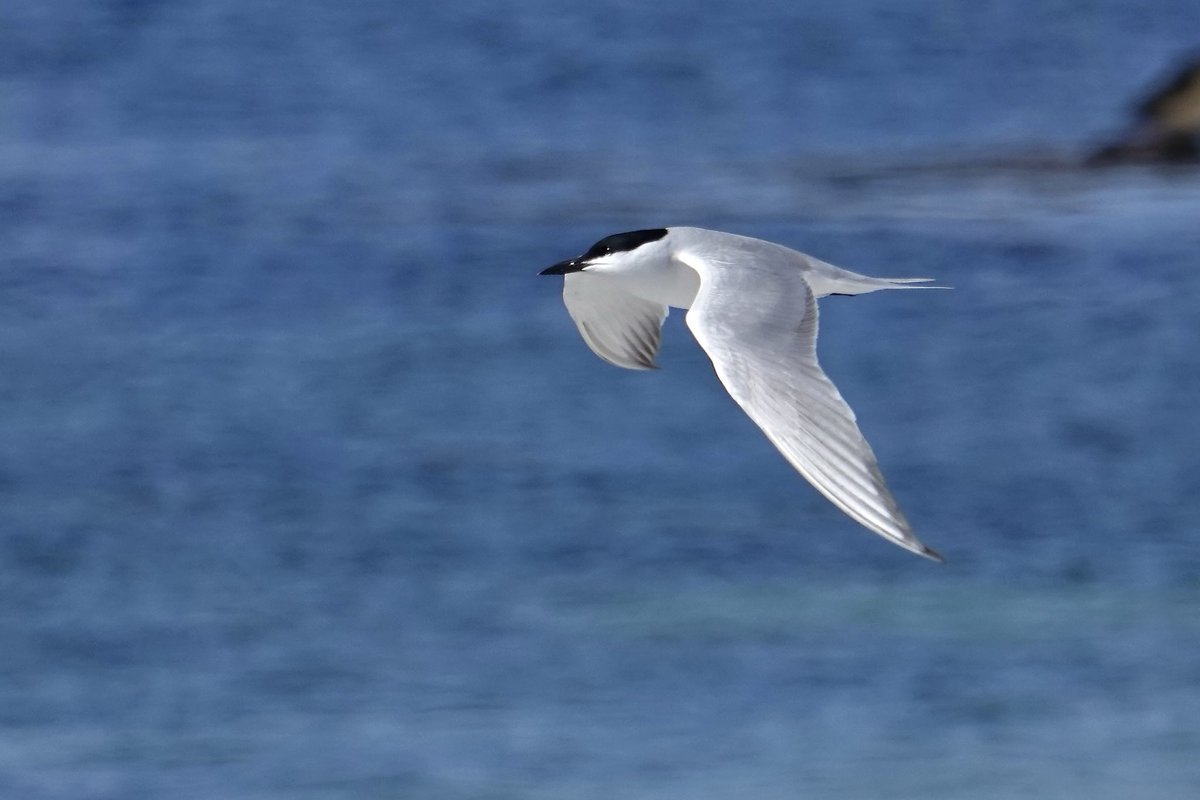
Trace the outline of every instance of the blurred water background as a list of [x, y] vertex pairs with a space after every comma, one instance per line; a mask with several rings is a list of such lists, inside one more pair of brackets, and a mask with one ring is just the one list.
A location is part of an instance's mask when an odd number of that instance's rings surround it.
[[[1192, 0], [1064, 2], [491, 2], [59, 1], [0, 5], [0, 796], [28, 800], [111, 798], [546, 798], [1185, 798], [1200, 790], [1200, 364], [1200, 170], [1074, 167], [1092, 144], [1125, 125], [1128, 103], [1199, 43], [1200, 7]], [[677, 313], [668, 322], [660, 373], [615, 370], [588, 353], [559, 302], [560, 282], [535, 273], [615, 230], [694, 223], [769, 238], [874, 275], [933, 275], [956, 289], [824, 301], [821, 359], [854, 408], [917, 532], [949, 560], [942, 568], [889, 545], [850, 522], [795, 475], [724, 393]]]

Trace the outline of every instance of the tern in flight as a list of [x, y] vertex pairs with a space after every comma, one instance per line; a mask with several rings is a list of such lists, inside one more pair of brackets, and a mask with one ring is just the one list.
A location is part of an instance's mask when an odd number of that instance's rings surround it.
[[564, 303], [587, 345], [603, 360], [627, 369], [653, 369], [668, 306], [687, 309], [686, 323], [709, 358], [727, 391], [792, 465], [829, 500], [857, 522], [899, 546], [939, 562], [941, 557], [917, 538], [887, 486], [873, 452], [855, 422], [855, 415], [818, 363], [816, 351], [818, 324], [817, 299], [828, 295], [857, 295], [884, 289], [924, 288], [927, 278], [882, 279], [857, 274], [780, 245], [759, 239], [692, 227], [670, 227], [618, 233], [601, 239], [582, 255], [551, 266], [540, 274], [564, 276]]

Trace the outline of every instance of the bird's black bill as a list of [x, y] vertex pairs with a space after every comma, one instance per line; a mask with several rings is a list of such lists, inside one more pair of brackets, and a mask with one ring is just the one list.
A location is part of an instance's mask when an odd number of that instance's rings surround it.
[[538, 275], [562, 275], [583, 270], [587, 263], [579, 259], [573, 259], [560, 262], [541, 271]]

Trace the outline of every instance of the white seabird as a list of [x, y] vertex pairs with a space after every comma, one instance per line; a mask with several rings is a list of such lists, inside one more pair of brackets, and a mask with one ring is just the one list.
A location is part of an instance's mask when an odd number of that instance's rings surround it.
[[581, 256], [545, 268], [542, 275], [564, 275], [564, 303], [588, 346], [605, 361], [628, 369], [653, 369], [668, 306], [687, 309], [686, 321], [728, 392], [786, 458], [821, 493], [857, 522], [901, 547], [939, 562], [942, 558], [917, 538], [885, 483], [873, 452], [856, 425], [854, 413], [818, 364], [816, 349], [818, 326], [817, 298], [829, 295], [858, 295], [884, 289], [931, 288], [913, 285], [930, 281], [926, 278], [883, 279], [857, 274], [788, 248], [759, 239], [692, 227], [670, 227], [619, 233], [600, 240]]

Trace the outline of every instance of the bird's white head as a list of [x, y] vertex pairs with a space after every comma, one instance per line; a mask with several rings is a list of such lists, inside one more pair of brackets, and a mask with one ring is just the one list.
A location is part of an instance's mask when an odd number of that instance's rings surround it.
[[613, 234], [598, 241], [584, 254], [575, 258], [560, 262], [542, 271], [540, 275], [564, 275], [574, 272], [625, 273], [656, 265], [669, 259], [668, 228], [656, 228]]

